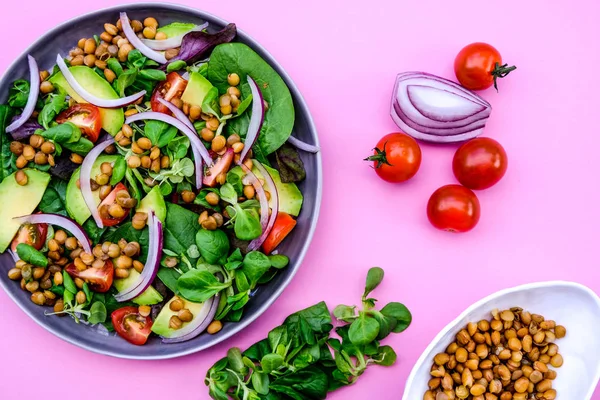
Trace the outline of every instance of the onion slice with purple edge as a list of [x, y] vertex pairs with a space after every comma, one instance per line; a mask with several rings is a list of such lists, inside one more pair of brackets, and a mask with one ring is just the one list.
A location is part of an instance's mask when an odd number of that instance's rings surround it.
[[438, 143], [447, 143], [463, 141], [473, 138], [481, 134], [491, 113], [491, 105], [481, 97], [453, 82], [434, 75], [418, 72], [406, 72], [398, 75], [394, 88], [391, 105], [391, 117], [402, 131], [417, 139]]
[[[191, 129], [195, 132], [195, 128], [194, 126], [186, 115], [178, 108], [175, 105], [159, 96], [158, 101], [166, 107], [173, 113], [176, 118], [185, 124]], [[194, 156], [195, 172], [195, 180], [197, 189], [201, 189], [202, 185], [203, 173], [204, 175], [202, 156], [198, 151], [195, 146], [192, 146], [192, 151]]]
[[67, 82], [76, 93], [87, 102], [101, 108], [120, 108], [135, 102], [141, 98], [146, 94], [145, 90], [123, 98], [110, 100], [106, 99], [101, 99], [90, 93], [77, 81], [71, 72], [60, 54], [58, 54], [56, 61], [59, 68]]
[[40, 84], [40, 78], [39, 69], [35, 59], [31, 55], [27, 55], [30, 74], [30, 89], [27, 101], [22, 113], [19, 117], [6, 128], [7, 133], [13, 132], [27, 122], [33, 113], [38, 99]]
[[120, 12], [120, 20], [124, 34], [129, 41], [132, 46], [138, 50], [145, 56], [161, 64], [167, 63], [167, 60], [164, 55], [152, 49], [142, 42], [142, 41], [136, 34], [130, 24], [128, 16], [125, 12]]
[[[263, 177], [266, 184], [271, 195], [272, 205], [272, 210], [266, 228], [263, 228], [263, 231], [260, 237], [250, 242], [248, 247], [248, 251], [256, 250], [260, 248], [266, 239], [274, 225], [277, 218], [279, 205], [278, 192], [275, 184], [271, 176], [261, 163], [257, 160], [253, 160], [253, 165], [256, 167]], [[267, 215], [268, 213], [268, 203], [267, 205]], [[262, 203], [261, 208], [262, 210]]]
[[162, 51], [172, 49], [181, 46], [182, 41], [184, 36], [190, 32], [201, 31], [208, 27], [209, 23], [208, 22], [196, 26], [190, 30], [183, 34], [162, 40], [142, 39], [141, 38], [141, 42], [150, 49], [157, 51]]
[[109, 146], [114, 143], [114, 139], [112, 137], [108, 137], [107, 139], [97, 145], [88, 153], [84, 159], [80, 169], [80, 187], [83, 198], [97, 226], [102, 229], [104, 226], [96, 203], [92, 192], [90, 180], [91, 176], [91, 172], [94, 164], [99, 155]]
[[247, 80], [251, 89], [252, 99], [252, 113], [249, 124], [244, 143], [244, 147], [239, 159], [238, 165], [242, 164], [245, 158], [257, 139], [264, 120], [264, 104], [263, 97], [255, 81], [247, 74]]
[[142, 272], [134, 283], [127, 289], [116, 294], [115, 299], [119, 302], [124, 302], [133, 299], [143, 293], [151, 284], [155, 278], [159, 268], [163, 245], [163, 239], [162, 224], [152, 211], [148, 217], [149, 233], [148, 252], [147, 259]]
[[77, 223], [69, 218], [56, 214], [33, 214], [14, 218], [17, 222], [35, 224], [48, 224], [62, 227], [71, 233], [81, 244], [87, 253], [91, 253], [92, 249], [90, 245], [90, 241], [84, 229]]
[[195, 130], [192, 130], [183, 122], [174, 117], [158, 112], [149, 111], [140, 113], [127, 117], [125, 123], [129, 124], [133, 122], [145, 120], [155, 120], [164, 122], [175, 127], [190, 139], [191, 145], [197, 149], [205, 163], [210, 166], [213, 162], [212, 158], [205, 147], [200, 140]]
[[220, 294], [218, 294], [204, 302], [203, 306], [199, 314], [194, 317], [194, 319], [182, 328], [174, 332], [172, 336], [168, 337], [161, 336], [163, 343], [167, 344], [183, 342], [194, 338], [201, 334], [208, 326], [212, 321], [215, 315], [219, 305]]
[[321, 149], [317, 146], [311, 145], [300, 140], [292, 136], [290, 136], [287, 140], [288, 142], [297, 148], [306, 152], [313, 153], [318, 153]]
[[[242, 181], [245, 185], [251, 183], [255, 190], [260, 203], [260, 213], [261, 215], [260, 219], [262, 230], [262, 235], [257, 239], [260, 239], [267, 229], [269, 221], [269, 207], [268, 200], [265, 193], [264, 189], [262, 185], [256, 176], [245, 164], [240, 164], [241, 168], [246, 172], [246, 176], [244, 177]], [[250, 251], [254, 250], [260, 246], [251, 249], [249, 244], [248, 249]], [[256, 238], [253, 242], [257, 240]]]

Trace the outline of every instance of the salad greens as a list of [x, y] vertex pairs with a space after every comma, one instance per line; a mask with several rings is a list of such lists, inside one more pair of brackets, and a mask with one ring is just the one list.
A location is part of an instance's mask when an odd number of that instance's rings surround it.
[[376, 267], [369, 270], [362, 299], [363, 310], [357, 312], [355, 306], [338, 305], [332, 313], [340, 325], [335, 328], [336, 337], [332, 336], [334, 327], [327, 304], [321, 302], [291, 315], [280, 325], [271, 330], [266, 338], [256, 343], [243, 352], [238, 347], [229, 349], [226, 357], [218, 361], [208, 370], [205, 379], [211, 398], [219, 400], [238, 399], [261, 399], [274, 400], [297, 399], [325, 399], [328, 393], [352, 384], [372, 365], [392, 366], [397, 358], [395, 351], [389, 346], [380, 344], [389, 334], [402, 332], [410, 325], [412, 317], [408, 309], [401, 303], [390, 303], [380, 310], [375, 309], [376, 300], [367, 296], [382, 282], [384, 274], [382, 269]]

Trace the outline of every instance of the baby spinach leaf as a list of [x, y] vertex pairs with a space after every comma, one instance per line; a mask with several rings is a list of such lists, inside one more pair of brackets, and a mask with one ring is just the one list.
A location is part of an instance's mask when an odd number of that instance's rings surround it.
[[[8, 105], [14, 108], [24, 108], [27, 102], [29, 95], [30, 87], [30, 83], [26, 80], [21, 79], [15, 81], [9, 90]], [[4, 130], [0, 131], [4, 133]]]
[[369, 269], [366, 280], [365, 290], [363, 296], [365, 298], [381, 283], [384, 277], [384, 270], [378, 267], [374, 267]]
[[120, 157], [115, 160], [110, 181], [110, 185], [113, 186], [122, 181], [125, 176], [127, 168], [127, 165], [125, 159], [121, 157]]
[[[236, 73], [240, 76], [241, 82], [240, 89], [244, 99], [251, 95], [251, 91], [247, 81], [248, 73], [256, 81], [268, 106], [258, 140], [259, 146], [267, 156], [283, 145], [290, 135], [294, 124], [295, 112], [291, 95], [288, 88], [283, 80], [276, 71], [251, 48], [241, 43], [228, 43], [217, 46], [212, 53], [208, 65], [208, 78], [218, 89], [220, 93], [225, 93], [228, 87], [227, 76], [231, 73]], [[229, 133], [237, 133], [242, 137], [246, 136], [251, 113], [247, 111], [242, 115], [229, 121], [226, 128]]]
[[269, 256], [269, 259], [272, 267], [278, 269], [282, 269], [286, 267], [289, 263], [289, 259], [286, 255], [276, 254], [278, 255], [273, 255]]
[[350, 326], [349, 333], [349, 338], [352, 343], [358, 346], [364, 345], [375, 340], [378, 334], [380, 329], [379, 324], [376, 319], [365, 314], [361, 312], [360, 317], [354, 320]]
[[101, 301], [97, 301], [92, 304], [90, 311], [90, 315], [88, 318], [88, 322], [92, 324], [103, 323], [106, 321], [107, 315], [107, 311], [105, 306]]
[[77, 142], [71, 143], [64, 143], [63, 146], [73, 152], [83, 156], [87, 155], [95, 145], [92, 142], [86, 138], [82, 136]]
[[166, 75], [164, 71], [153, 69], [144, 69], [139, 71], [139, 76], [145, 79], [153, 81], [162, 81], [166, 80]]
[[[227, 173], [226, 182], [232, 186], [238, 196], [243, 195], [243, 186], [242, 180], [243, 172], [241, 168], [235, 167]], [[236, 201], [237, 203], [237, 198]]]
[[234, 231], [237, 239], [249, 241], [258, 238], [262, 233], [262, 227], [258, 213], [255, 209], [244, 209], [238, 204], [234, 204], [235, 213], [234, 226]]
[[[198, 214], [188, 210], [180, 206], [167, 202], [167, 216], [166, 221], [163, 227], [164, 237], [164, 248], [165, 248], [177, 254], [184, 254], [190, 246], [196, 244], [195, 239], [196, 232], [201, 228], [198, 222]], [[198, 245], [198, 247], [201, 251], [202, 246]], [[197, 260], [190, 260], [194, 263]]]
[[204, 302], [227, 287], [232, 283], [222, 283], [213, 275], [206, 271], [190, 270], [179, 277], [177, 284], [177, 288], [180, 295], [186, 299], [193, 302]]
[[117, 58], [112, 57], [114, 58], [109, 58], [107, 61], [107, 65], [109, 69], [113, 71], [118, 78], [123, 72], [123, 68]]
[[73, 296], [78, 290], [73, 280], [70, 275], [65, 271], [67, 270], [63, 270], [63, 284], [66, 291], [64, 294], [66, 295], [69, 291]]
[[68, 103], [66, 100], [66, 95], [63, 93], [56, 93], [54, 94], [50, 94], [46, 100], [46, 102], [38, 116], [38, 122], [46, 129], [50, 129], [50, 123], [54, 121], [55, 117], [64, 109], [68, 108]]
[[306, 172], [302, 161], [297, 150], [292, 146], [286, 143], [275, 152], [277, 165], [280, 174], [281, 180], [284, 183], [300, 182], [306, 178]]
[[24, 243], [19, 243], [16, 248], [18, 256], [24, 261], [28, 263], [45, 268], [48, 264], [48, 259], [44, 255], [44, 254], [37, 250], [32, 246], [28, 244]]
[[202, 256], [209, 264], [225, 264], [227, 255], [229, 253], [230, 243], [228, 238], [224, 231], [218, 230], [211, 231], [204, 229], [199, 229], [196, 235], [196, 244], [200, 250]]
[[396, 354], [392, 347], [386, 345], [379, 347], [379, 353], [373, 357], [374, 362], [379, 365], [386, 366], [390, 366], [394, 364], [397, 358]]
[[248, 95], [241, 101], [236, 112], [238, 116], [242, 115], [248, 108], [252, 102], [253, 101], [253, 97], [252, 95]]
[[138, 70], [130, 68], [124, 71], [117, 79], [116, 84], [116, 88], [121, 97], [125, 97], [125, 90], [132, 85], [136, 81], [138, 74]]
[[406, 306], [401, 303], [395, 302], [389, 303], [381, 309], [381, 313], [386, 316], [395, 318], [397, 320], [397, 324], [392, 331], [395, 333], [399, 333], [403, 331], [408, 328], [412, 321], [412, 316], [410, 312]]
[[237, 204], [238, 195], [232, 184], [228, 183], [224, 183], [219, 190], [221, 199], [231, 204]]
[[301, 370], [279, 378], [270, 384], [270, 389], [277, 392], [285, 394], [294, 399], [325, 399], [328, 392], [328, 378], [326, 374], [316, 367], [311, 366]]
[[73, 143], [78, 141], [81, 137], [81, 130], [71, 122], [67, 122], [62, 124], [54, 126], [42, 132], [41, 131], [41, 136], [56, 143], [62, 144], [67, 143]]
[[268, 271], [271, 265], [269, 258], [264, 254], [259, 251], [251, 251], [244, 256], [243, 265], [241, 270], [245, 275], [248, 279], [252, 288], [254, 288], [264, 273]]

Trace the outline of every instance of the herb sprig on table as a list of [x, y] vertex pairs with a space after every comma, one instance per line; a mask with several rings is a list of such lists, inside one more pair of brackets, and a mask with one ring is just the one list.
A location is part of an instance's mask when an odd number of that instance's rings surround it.
[[213, 365], [207, 373], [205, 380], [211, 398], [219, 400], [250, 400], [325, 399], [329, 392], [354, 383], [371, 364], [390, 366], [396, 362], [396, 354], [391, 347], [379, 344], [390, 334], [403, 332], [410, 324], [412, 319], [410, 311], [401, 303], [391, 302], [378, 311], [375, 307], [377, 300], [368, 296], [383, 281], [384, 271], [376, 267], [369, 270], [362, 299], [362, 310], [354, 306], [339, 305], [333, 311], [334, 316], [341, 325], [334, 329], [339, 338], [332, 337], [334, 326], [326, 303], [322, 302], [288, 316], [282, 324], [270, 331], [267, 338], [256, 343], [243, 352], [238, 348], [231, 348], [225, 357]]

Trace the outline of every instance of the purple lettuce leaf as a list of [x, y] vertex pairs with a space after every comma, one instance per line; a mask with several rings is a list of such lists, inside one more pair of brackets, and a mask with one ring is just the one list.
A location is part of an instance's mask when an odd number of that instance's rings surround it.
[[[34, 134], [36, 130], [44, 128], [39, 124], [35, 118], [31, 118], [20, 127], [14, 131], [10, 133], [10, 134], [14, 140], [23, 140], [29, 137]], [[18, 115], [13, 117], [11, 123], [20, 117]]]

